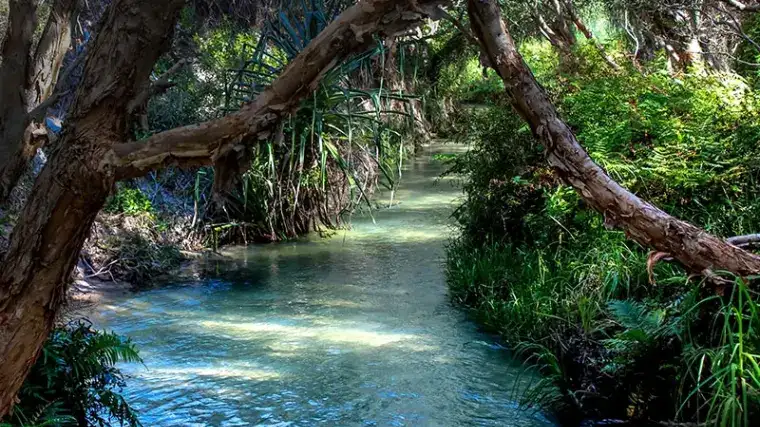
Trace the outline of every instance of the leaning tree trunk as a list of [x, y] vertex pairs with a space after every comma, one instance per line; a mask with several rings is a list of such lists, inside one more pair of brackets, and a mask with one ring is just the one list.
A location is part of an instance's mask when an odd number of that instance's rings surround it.
[[2, 46], [2, 63], [0, 67], [0, 203], [4, 202], [23, 171], [23, 164], [17, 160], [26, 154], [23, 149], [22, 140], [26, 126], [27, 109], [25, 89], [26, 85], [26, 71], [30, 66], [30, 55], [36, 23], [36, 10], [37, 2], [26, 0], [11, 0], [9, 4], [8, 22]]
[[743, 276], [760, 273], [760, 257], [716, 237], [693, 225], [675, 218], [639, 198], [610, 178], [588, 155], [576, 139], [572, 131], [562, 119], [544, 91], [539, 85], [516, 48], [514, 42], [501, 18], [499, 7], [495, 0], [468, 0], [471, 25], [483, 49], [503, 80], [513, 107], [529, 124], [535, 137], [545, 145], [548, 162], [559, 175], [576, 190], [583, 200], [596, 210], [604, 215], [606, 224], [622, 228], [628, 237], [645, 246], [670, 254], [685, 266], [689, 271], [711, 275], [713, 270], [725, 270]]
[[143, 175], [147, 172], [174, 164], [185, 167], [213, 164], [220, 157], [244, 147], [244, 143], [268, 137], [279, 119], [293, 109], [316, 88], [324, 73], [349, 55], [365, 49], [373, 43], [373, 34], [388, 37], [418, 25], [446, 0], [365, 0], [347, 9], [299, 54], [267, 90], [238, 112], [222, 118], [157, 134], [143, 141], [127, 142], [129, 104], [137, 94], [136, 88], [146, 80], [158, 56], [169, 45], [169, 36], [184, 0], [112, 0], [94, 45], [89, 50], [84, 74], [62, 136], [50, 160], [38, 178], [11, 237], [10, 247], [0, 269], [0, 418], [7, 414], [26, 375], [37, 357], [63, 299], [70, 273], [96, 215], [103, 205], [116, 180]]
[[16, 0], [11, 2], [12, 9], [9, 17], [24, 27], [22, 32], [15, 32], [10, 27], [5, 39], [5, 47], [12, 50], [12, 55], [6, 56], [5, 48], [3, 53], [3, 63], [0, 69], [0, 99], [7, 100], [0, 112], [0, 203], [3, 203], [13, 189], [44, 139], [40, 138], [33, 138], [33, 130], [44, 125], [30, 122], [41, 119], [33, 116], [44, 114], [47, 104], [42, 104], [52, 96], [62, 63], [71, 41], [71, 20], [79, 0], [56, 0], [52, 3], [50, 14], [33, 57], [30, 53], [36, 18], [36, 1]]
[[104, 162], [112, 144], [127, 137], [127, 104], [134, 97], [135, 87], [147, 78], [160, 54], [169, 46], [173, 28], [184, 0], [149, 1], [141, 0], [114, 0], [105, 16], [101, 32], [90, 51], [85, 66], [85, 75], [77, 93], [70, 116], [57, 150], [36, 181], [29, 200], [11, 237], [11, 243], [0, 273], [0, 417], [8, 412], [16, 394], [38, 353], [52, 326], [56, 312], [64, 297], [65, 285], [83, 243], [97, 214], [114, 184], [114, 171]]

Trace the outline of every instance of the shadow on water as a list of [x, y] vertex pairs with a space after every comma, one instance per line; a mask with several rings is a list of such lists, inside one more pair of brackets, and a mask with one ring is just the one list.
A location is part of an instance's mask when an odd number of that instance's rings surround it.
[[[145, 364], [124, 366], [132, 378], [125, 392], [146, 425], [201, 425], [478, 426], [541, 426], [554, 424], [541, 414], [518, 408], [514, 400], [530, 378], [491, 337], [483, 334], [448, 302], [443, 269], [444, 247], [451, 230], [450, 213], [460, 192], [451, 179], [435, 180], [445, 166], [431, 160], [434, 153], [462, 150], [459, 146], [434, 145], [406, 165], [403, 184], [393, 198], [399, 203], [372, 214], [353, 217], [351, 230], [340, 231], [328, 239], [307, 238], [300, 241], [225, 250], [231, 260], [208, 264], [212, 278], [108, 300], [94, 319], [99, 326], [132, 336], [141, 349]], [[379, 196], [387, 203], [389, 194]]]

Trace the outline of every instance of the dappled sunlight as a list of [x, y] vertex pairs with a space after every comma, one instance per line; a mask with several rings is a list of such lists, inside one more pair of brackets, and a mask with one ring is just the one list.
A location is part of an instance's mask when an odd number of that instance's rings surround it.
[[148, 374], [153, 377], [168, 378], [179, 380], [189, 380], [200, 376], [217, 378], [222, 379], [226, 378], [239, 379], [251, 381], [273, 380], [282, 377], [279, 373], [274, 371], [258, 368], [254, 365], [246, 366], [249, 364], [239, 363], [229, 365], [227, 364], [216, 366], [165, 367], [151, 368], [148, 369]]
[[[394, 344], [414, 342], [415, 343], [422, 341], [422, 337], [410, 334], [376, 331], [353, 327], [313, 325], [305, 326], [285, 325], [276, 323], [254, 322], [242, 323], [215, 321], [208, 320], [198, 322], [203, 328], [239, 338], [248, 338], [253, 339], [266, 336], [273, 336], [286, 341], [304, 340], [346, 344], [359, 347], [379, 347]], [[405, 348], [412, 350], [428, 351], [432, 347], [423, 345], [415, 346], [406, 345]]]

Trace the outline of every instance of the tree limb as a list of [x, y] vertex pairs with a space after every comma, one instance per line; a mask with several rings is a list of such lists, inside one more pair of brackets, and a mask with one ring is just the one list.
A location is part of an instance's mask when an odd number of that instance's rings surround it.
[[115, 169], [117, 180], [142, 176], [150, 170], [171, 165], [184, 167], [208, 165], [232, 150], [242, 149], [243, 140], [260, 140], [269, 137], [281, 117], [297, 108], [301, 100], [310, 94], [318, 85], [323, 75], [331, 68], [350, 55], [365, 50], [374, 43], [373, 33], [382, 38], [391, 37], [421, 23], [427, 16], [437, 16], [436, 8], [448, 0], [370, 0], [356, 4], [345, 11], [331, 23], [291, 62], [270, 87], [256, 97], [254, 101], [233, 114], [196, 125], [181, 127], [157, 134], [145, 140], [116, 144], [102, 166]]
[[760, 256], [744, 250], [691, 224], [673, 217], [636, 196], [609, 177], [602, 168], [593, 161], [578, 141], [570, 128], [562, 119], [546, 93], [537, 82], [518, 51], [502, 19], [497, 0], [468, 0], [468, 9], [473, 30], [503, 81], [513, 107], [528, 123], [535, 137], [544, 145], [548, 163], [563, 180], [574, 188], [581, 198], [591, 207], [605, 216], [605, 224], [623, 229], [627, 237], [646, 247], [670, 254], [690, 272], [701, 274], [706, 271], [726, 270], [740, 276], [745, 276], [760, 273]]

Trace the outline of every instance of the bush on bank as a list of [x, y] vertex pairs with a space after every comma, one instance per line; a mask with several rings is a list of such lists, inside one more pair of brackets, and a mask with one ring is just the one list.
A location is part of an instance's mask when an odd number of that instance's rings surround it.
[[[467, 307], [486, 328], [500, 334], [531, 364], [542, 370], [547, 377], [522, 396], [527, 403], [551, 406], [568, 420], [597, 419], [723, 423], [727, 425], [750, 425], [760, 414], [760, 343], [756, 329], [760, 320], [751, 279], [739, 279], [720, 296], [685, 274], [678, 266], [662, 262], [647, 272], [647, 250], [625, 238], [624, 233], [606, 229], [603, 216], [592, 211], [545, 166], [540, 148], [522, 121], [506, 105], [469, 109], [457, 130], [473, 145], [471, 151], [453, 161], [451, 172], [464, 176], [465, 200], [455, 213], [461, 233], [449, 245], [446, 269], [452, 300]], [[572, 75], [558, 73], [547, 46], [531, 44], [525, 56], [592, 157], [620, 183], [669, 212], [723, 237], [760, 232], [760, 127], [758, 94], [750, 82], [735, 74], [704, 74], [697, 71], [676, 75], [669, 74], [661, 61], [652, 61], [642, 73], [631, 67], [616, 75], [607, 71], [593, 50], [578, 49], [582, 71]]]

